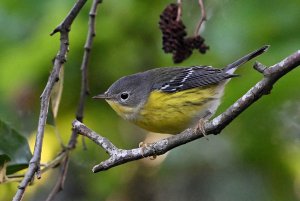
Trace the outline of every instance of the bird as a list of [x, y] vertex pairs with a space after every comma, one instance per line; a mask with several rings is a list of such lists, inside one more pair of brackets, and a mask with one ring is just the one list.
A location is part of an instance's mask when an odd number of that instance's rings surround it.
[[248, 61], [264, 53], [270, 46], [266, 45], [244, 56], [232, 63], [222, 68], [216, 68], [204, 65], [185, 67], [165, 67], [157, 68], [122, 77], [115, 82], [103, 93], [92, 97], [95, 99], [104, 99], [119, 116], [150, 132], [166, 134], [178, 134], [186, 129], [194, 126], [199, 127], [199, 123], [209, 120], [215, 113], [221, 102], [225, 86], [231, 78], [239, 76], [234, 73], [236, 69], [244, 64]]

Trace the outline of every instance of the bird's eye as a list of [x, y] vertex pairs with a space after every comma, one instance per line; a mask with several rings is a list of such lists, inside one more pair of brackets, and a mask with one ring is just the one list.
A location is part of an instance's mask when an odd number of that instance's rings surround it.
[[123, 94], [122, 92], [120, 96], [122, 100], [122, 101], [126, 101], [128, 99], [129, 95], [129, 93], [127, 92], [123, 92]]

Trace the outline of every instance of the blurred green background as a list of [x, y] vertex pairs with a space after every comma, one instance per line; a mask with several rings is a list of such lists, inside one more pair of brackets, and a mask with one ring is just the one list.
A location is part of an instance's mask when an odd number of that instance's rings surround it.
[[[233, 201], [247, 200], [264, 201], [285, 201], [300, 200], [300, 100], [299, 83], [300, 69], [295, 69], [276, 84], [271, 94], [261, 99], [244, 112], [227, 127], [219, 136], [208, 136], [209, 140], [201, 139], [172, 150], [167, 156], [153, 161], [147, 159], [130, 163], [96, 174], [91, 172], [91, 167], [108, 157], [103, 150], [86, 139], [88, 150], [83, 150], [80, 138], [77, 148], [72, 152], [70, 165], [64, 190], [58, 194], [55, 200], [102, 200], [113, 201], [117, 200], [150, 201], [176, 200]], [[0, 118], [28, 138], [32, 148], [33, 146], [39, 111], [39, 97], [45, 85], [52, 66], [51, 60], [56, 54], [59, 47], [59, 34], [50, 38], [49, 33], [59, 24], [69, 11], [75, 1], [2, 0], [0, 4], [0, 22], [1, 26], [0, 43], [1, 50], [0, 59]], [[204, 2], [209, 16], [202, 33], [211, 49], [204, 56], [195, 51], [193, 55], [180, 65], [184, 66], [206, 64], [222, 67], [249, 52], [266, 44], [272, 45], [269, 51], [256, 59], [269, 67], [300, 48], [300, 0], [281, 1], [255, 0], [250, 1], [232, 0], [211, 0]], [[105, 0], [99, 7], [96, 32], [89, 69], [89, 80], [91, 96], [105, 91], [109, 85], [122, 76], [160, 66], [174, 66], [170, 55], [165, 55], [161, 49], [161, 34], [158, 28], [159, 15], [166, 5], [175, 1]], [[80, 92], [80, 67], [87, 30], [88, 14], [91, 2], [89, 0], [73, 25], [70, 34], [70, 50], [65, 68], [64, 89], [56, 123], [58, 131], [66, 144], [71, 133], [71, 123], [74, 118]], [[109, 139], [120, 148], [128, 149], [137, 147], [139, 142], [145, 139], [147, 133], [118, 117], [112, 109], [103, 101], [98, 101], [88, 98], [84, 118], [85, 124]], [[218, 113], [222, 112], [263, 77], [253, 69], [250, 62], [238, 71], [240, 77], [230, 82]], [[45, 173], [41, 179], [28, 188], [24, 200], [45, 200], [55, 183], [60, 168], [58, 168]], [[52, 125], [46, 127], [42, 163], [51, 160], [61, 149]], [[200, 16], [197, 0], [184, 0], [183, 20], [191, 34]], [[16, 191], [18, 183], [0, 184], [0, 200], [10, 200]]]

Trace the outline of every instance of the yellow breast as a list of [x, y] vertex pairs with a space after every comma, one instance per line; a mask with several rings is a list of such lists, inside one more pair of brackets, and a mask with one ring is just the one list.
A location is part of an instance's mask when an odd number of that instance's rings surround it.
[[218, 101], [219, 103], [218, 97], [216, 97], [216, 87], [211, 87], [207, 88], [195, 88], [174, 93], [165, 93], [157, 90], [152, 92], [144, 106], [140, 109], [139, 113], [139, 117], [132, 122], [143, 128], [150, 131], [160, 133], [176, 134], [191, 126], [195, 121], [203, 117], [207, 114], [211, 102]]
[[107, 101], [110, 105], [120, 116], [146, 130], [158, 133], [176, 134], [191, 126], [201, 118], [206, 117], [208, 112], [214, 113], [219, 103], [219, 99], [223, 93], [219, 86], [211, 86], [207, 88], [195, 88], [173, 93], [166, 93], [157, 90], [153, 91], [144, 105], [134, 108], [123, 106], [114, 101], [108, 100]]

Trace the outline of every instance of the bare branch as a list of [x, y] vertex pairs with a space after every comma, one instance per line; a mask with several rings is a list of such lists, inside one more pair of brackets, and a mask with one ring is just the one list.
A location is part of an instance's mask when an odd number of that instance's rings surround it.
[[60, 37], [60, 48], [54, 62], [53, 69], [48, 79], [48, 81], [43, 92], [41, 96], [41, 103], [39, 119], [36, 138], [32, 159], [30, 161], [28, 169], [22, 181], [18, 187], [18, 190], [15, 195], [13, 199], [14, 201], [18, 201], [22, 199], [26, 188], [33, 179], [36, 172], [38, 178], [42, 177], [41, 176], [40, 169], [40, 163], [41, 155], [45, 124], [46, 124], [47, 117], [51, 92], [54, 85], [59, 79], [59, 73], [62, 66], [66, 61], [67, 54], [69, 45], [69, 31], [72, 23], [75, 18], [79, 12], [86, 2], [86, 0], [78, 0], [75, 5], [65, 19], [51, 34], [52, 35], [57, 32], [60, 32], [61, 36]]
[[105, 149], [107, 153], [111, 156], [115, 154], [118, 150], [108, 139], [99, 135], [95, 132], [86, 127], [86, 126], [77, 120], [74, 120], [72, 124], [74, 129], [77, 132], [87, 137], [98, 145]]
[[[84, 49], [84, 53], [81, 66], [81, 74], [82, 72], [81, 81], [81, 89], [79, 103], [77, 109], [76, 115], [76, 119], [81, 122], [83, 121], [84, 106], [86, 98], [89, 94], [88, 83], [88, 79], [87, 72], [91, 49], [92, 49], [93, 39], [95, 36], [95, 27], [97, 11], [98, 6], [103, 0], [93, 0], [89, 15], [89, 25], [88, 32]], [[64, 187], [65, 178], [68, 171], [69, 155], [70, 152], [68, 150], [74, 149], [76, 146], [78, 133], [74, 129], [69, 140], [67, 150], [62, 151], [66, 156], [62, 162], [61, 166], [61, 171], [57, 181], [54, 187], [48, 197], [46, 201], [51, 201]]]
[[70, 30], [70, 28], [74, 20], [77, 16], [80, 11], [85, 4], [87, 0], [78, 0], [74, 5], [73, 7], [67, 15], [65, 19], [50, 33], [51, 36], [58, 32], [60, 32], [62, 34], [64, 32], [69, 32]]
[[[73, 129], [92, 140], [106, 151], [110, 156], [110, 158], [93, 167], [93, 172], [97, 172], [109, 169], [115, 166], [146, 157], [160, 155], [176, 147], [197, 139], [203, 137], [203, 134], [198, 130], [189, 128], [181, 133], [156, 142], [152, 143], [147, 146], [129, 150], [118, 149], [107, 139], [96, 133], [88, 128], [83, 124], [76, 120], [73, 120]], [[264, 95], [269, 94], [274, 84], [283, 76], [295, 68], [300, 65], [300, 49], [298, 51], [284, 59], [284, 60], [264, 70], [258, 72], [263, 72], [264, 78], [260, 81], [230, 107], [226, 111], [205, 124], [205, 134], [218, 134], [240, 114], [251, 105]]]
[[59, 178], [51, 192], [47, 198], [46, 201], [51, 201], [57, 194], [59, 192], [62, 190], [63, 190], [64, 184], [66, 177], [68, 169], [69, 161], [69, 154], [64, 154], [64, 159], [63, 157], [62, 165]]
[[203, 23], [204, 22], [205, 22], [207, 18], [206, 17], [206, 13], [204, 5], [203, 0], [198, 0], [198, 3], [200, 7], [201, 11], [201, 16], [199, 21], [195, 30], [195, 34], [193, 35], [197, 36], [199, 34], [201, 27], [201, 26]]

